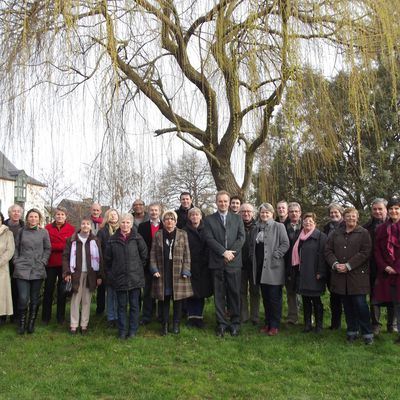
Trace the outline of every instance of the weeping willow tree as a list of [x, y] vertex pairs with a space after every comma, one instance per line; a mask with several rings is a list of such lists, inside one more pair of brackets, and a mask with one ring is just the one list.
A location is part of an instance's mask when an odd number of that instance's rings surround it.
[[[2, 56], [1, 81], [3, 88], [3, 105], [8, 104], [9, 132], [13, 135], [12, 123], [24, 115], [13, 107], [13, 99], [28, 95], [31, 88], [43, 83], [56, 85], [59, 95], [68, 95], [93, 81], [96, 88], [96, 102], [102, 107], [104, 119], [119, 120], [119, 129], [125, 130], [129, 124], [130, 114], [150, 108], [152, 120], [158, 120], [153, 111], [157, 111], [160, 119], [154, 135], [174, 135], [206, 156], [217, 188], [246, 196], [250, 187], [256, 153], [269, 137], [271, 122], [287, 88], [302, 79], [305, 64], [320, 68], [326, 61], [327, 52], [337, 58], [342, 66], [350, 71], [349, 99], [357, 122], [370, 84], [359, 78], [358, 70], [374, 68], [374, 58], [378, 55], [392, 72], [393, 82], [398, 78], [390, 60], [397, 51], [399, 33], [397, 0], [169, 0], [29, 0], [3, 0], [0, 7], [1, 52]], [[302, 92], [300, 90], [286, 99], [300, 105]], [[321, 152], [322, 161], [336, 142], [328, 142], [326, 151]], [[298, 117], [294, 110], [291, 116], [294, 125], [298, 124]], [[239, 171], [233, 167], [238, 163], [242, 164]]]

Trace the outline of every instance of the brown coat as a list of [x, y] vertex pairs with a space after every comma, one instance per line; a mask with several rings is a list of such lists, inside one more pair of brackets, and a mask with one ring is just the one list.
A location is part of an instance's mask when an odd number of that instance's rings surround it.
[[[327, 245], [325, 251], [325, 257], [331, 271], [330, 291], [342, 295], [357, 295], [368, 294], [370, 290], [369, 273], [369, 259], [371, 251], [371, 239], [368, 231], [360, 226], [356, 226], [354, 230], [347, 234], [344, 227], [336, 230], [328, 237]], [[337, 262], [351, 265], [351, 270], [346, 273], [340, 273], [331, 267]]]
[[0, 225], [0, 316], [9, 315], [13, 315], [13, 309], [11, 287], [9, 269], [9, 262], [14, 254], [15, 247], [13, 234], [6, 225]]
[[[77, 233], [76, 233], [67, 240], [66, 246], [63, 255], [63, 277], [70, 275], [72, 276], [72, 293], [78, 293], [80, 278], [82, 270], [82, 243], [79, 238]], [[98, 238], [91, 233], [88, 238], [85, 244], [87, 271], [87, 286], [92, 293], [97, 287], [97, 279], [103, 279], [103, 260], [100, 242]], [[100, 260], [99, 271], [94, 271], [91, 266], [90, 245], [91, 240], [95, 241], [99, 249]], [[70, 255], [73, 241], [76, 241], [76, 267], [74, 273], [71, 275], [70, 266]]]
[[[176, 231], [175, 244], [173, 250], [173, 300], [179, 300], [193, 296], [193, 294], [190, 277], [190, 270], [191, 260], [187, 232], [177, 228]], [[152, 288], [152, 297], [153, 297], [159, 300], [164, 300], [164, 268], [163, 245], [163, 231], [161, 230], [156, 233], [152, 243], [152, 246], [150, 254], [150, 270], [152, 274], [159, 272], [161, 276], [158, 279], [153, 277]], [[182, 277], [183, 272], [188, 276], [186, 279]]]

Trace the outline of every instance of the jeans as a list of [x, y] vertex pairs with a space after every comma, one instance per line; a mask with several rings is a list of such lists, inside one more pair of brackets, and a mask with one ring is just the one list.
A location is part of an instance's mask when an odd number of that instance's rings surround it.
[[18, 299], [18, 309], [20, 313], [24, 312], [28, 307], [30, 301], [30, 308], [35, 308], [39, 306], [39, 302], [40, 290], [44, 279], [31, 280], [17, 279], [18, 292], [19, 296]]
[[62, 267], [60, 266], [58, 267], [47, 267], [46, 270], [47, 277], [45, 281], [43, 297], [42, 320], [45, 322], [49, 322], [51, 319], [53, 299], [54, 289], [57, 281], [57, 308], [56, 313], [57, 317], [57, 321], [61, 323], [65, 320], [65, 315], [66, 297], [62, 290]]
[[126, 336], [127, 332], [127, 325], [126, 321], [127, 317], [127, 308], [129, 302], [129, 329], [128, 334], [133, 336], [137, 332], [139, 325], [139, 302], [140, 288], [137, 288], [126, 291], [116, 291], [118, 304], [118, 327], [120, 336]]
[[272, 328], [279, 328], [282, 315], [282, 285], [276, 285], [260, 284], [265, 314], [265, 326]]
[[351, 337], [355, 336], [360, 332], [364, 338], [373, 338], [372, 327], [370, 317], [370, 313], [368, 305], [366, 299], [366, 295], [344, 295], [342, 297], [347, 327], [347, 336]]
[[106, 291], [107, 311], [107, 320], [110, 321], [114, 321], [118, 320], [118, 304], [116, 291], [110, 286], [106, 284]]

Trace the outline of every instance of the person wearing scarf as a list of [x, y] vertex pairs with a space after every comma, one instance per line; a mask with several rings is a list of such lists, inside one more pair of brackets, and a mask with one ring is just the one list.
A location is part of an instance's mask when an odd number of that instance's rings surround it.
[[[97, 234], [101, 244], [102, 254], [104, 255], [106, 251], [106, 246], [111, 236], [116, 232], [119, 227], [119, 212], [115, 209], [111, 208], [106, 211], [104, 217], [103, 221], [100, 226], [100, 229]], [[117, 326], [118, 318], [118, 309], [117, 296], [115, 291], [105, 276], [105, 278], [101, 286], [97, 290], [97, 294], [100, 298], [102, 294], [100, 289], [103, 285], [103, 291], [105, 288], [105, 297], [107, 317], [108, 324], [110, 328], [114, 328]]]
[[307, 333], [312, 330], [312, 314], [314, 310], [315, 325], [315, 332], [320, 333], [323, 326], [323, 306], [321, 297], [325, 290], [325, 281], [327, 273], [327, 265], [325, 261], [324, 252], [327, 236], [316, 228], [316, 215], [313, 213], [306, 213], [303, 217], [303, 227], [297, 240], [294, 245], [292, 252], [292, 267], [295, 271], [296, 281], [296, 292], [302, 296], [304, 319], [304, 328], [303, 332]]
[[330, 291], [341, 296], [343, 304], [347, 327], [347, 339], [349, 343], [354, 342], [361, 334], [366, 345], [373, 345], [373, 335], [369, 309], [366, 298], [370, 291], [369, 272], [369, 261], [371, 249], [371, 239], [368, 231], [358, 224], [359, 213], [355, 208], [347, 208], [344, 213], [345, 226], [338, 229], [328, 236], [327, 244], [325, 250], [325, 257], [331, 272]]
[[[80, 226], [80, 230], [67, 240], [67, 244], [63, 254], [63, 277], [66, 282], [72, 281], [72, 294], [70, 312], [70, 333], [75, 336], [80, 325], [82, 336], [87, 334], [90, 315], [90, 309], [92, 293], [102, 283], [103, 275], [103, 263], [100, 243], [97, 237], [95, 237], [91, 231], [91, 218], [83, 218]], [[81, 307], [81, 316], [79, 311]]]
[[173, 300], [173, 327], [172, 332], [176, 334], [180, 334], [180, 322], [182, 315], [182, 300], [193, 296], [193, 292], [190, 279], [191, 273], [191, 261], [189, 245], [187, 233], [180, 229], [176, 228], [177, 220], [177, 214], [172, 209], [164, 212], [162, 216], [163, 228], [156, 233], [152, 243], [150, 255], [150, 271], [153, 277], [152, 296], [159, 300], [159, 305], [162, 311], [162, 318], [160, 335], [164, 336], [168, 334], [170, 301]]
[[275, 336], [279, 333], [280, 323], [282, 315], [282, 289], [285, 282], [285, 263], [284, 256], [289, 248], [289, 239], [284, 224], [274, 221], [274, 207], [269, 203], [262, 203], [258, 209], [258, 219], [250, 234], [250, 243], [249, 247], [253, 265], [253, 269], [254, 285], [260, 285], [264, 308], [265, 318], [265, 326], [261, 328], [261, 332], [270, 336]]
[[[377, 269], [377, 276], [373, 293], [373, 301], [375, 304], [384, 303], [393, 303], [395, 315], [397, 318], [397, 329], [400, 333], [400, 197], [390, 199], [387, 205], [389, 220], [377, 227], [375, 240], [374, 253]], [[400, 344], [400, 334], [396, 340], [396, 344]]]

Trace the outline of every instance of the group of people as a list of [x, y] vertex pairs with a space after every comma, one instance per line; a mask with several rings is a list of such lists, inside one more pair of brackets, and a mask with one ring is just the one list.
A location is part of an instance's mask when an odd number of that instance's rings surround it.
[[[214, 299], [217, 336], [239, 336], [242, 323], [250, 321], [256, 326], [260, 325], [260, 293], [264, 309], [260, 332], [269, 336], [278, 336], [282, 317], [283, 288], [287, 289], [287, 324], [297, 324], [301, 297], [305, 332], [322, 332], [324, 309], [321, 299], [327, 286], [330, 293], [331, 329], [340, 329], [343, 309], [347, 327], [347, 341], [352, 342], [361, 336], [366, 344], [372, 344], [374, 335], [379, 334], [381, 307], [387, 307], [387, 331], [400, 331], [400, 198], [373, 200], [371, 219], [363, 227], [359, 225], [359, 214], [355, 208], [345, 208], [334, 202], [329, 207], [329, 221], [320, 231], [317, 227], [317, 217], [312, 211], [302, 214], [300, 203], [281, 201], [274, 207], [269, 203], [262, 203], [257, 209], [225, 191], [216, 193], [216, 212], [206, 217], [200, 209], [193, 206], [190, 193], [185, 192], [180, 195], [181, 206], [176, 210], [162, 211], [160, 203], [150, 203], [146, 213], [144, 201], [136, 199], [131, 212], [120, 215], [116, 209], [107, 209], [103, 219], [101, 206], [93, 203], [90, 216], [83, 218], [77, 232], [67, 221], [67, 209], [60, 207], [56, 209], [53, 222], [42, 228], [42, 215], [38, 209], [29, 209], [23, 222], [21, 206], [14, 205], [9, 208], [9, 219], [0, 218], [0, 320], [3, 324], [8, 316], [16, 318], [18, 334], [33, 333], [39, 307], [41, 288], [44, 281], [42, 320], [47, 325], [51, 319], [54, 291], [57, 282], [56, 320], [62, 325], [65, 320], [66, 291], [72, 290], [70, 310], [70, 334], [75, 335], [79, 328], [82, 335], [88, 332], [92, 294], [97, 290], [97, 314], [106, 311], [109, 325], [118, 327], [118, 338], [125, 339], [136, 336], [140, 325], [148, 324], [157, 318], [161, 325], [160, 334], [164, 336], [171, 332], [179, 335], [181, 321], [186, 313], [187, 326], [204, 328], [203, 314], [205, 299], [213, 295]], [[173, 311], [170, 319], [171, 302]]]

